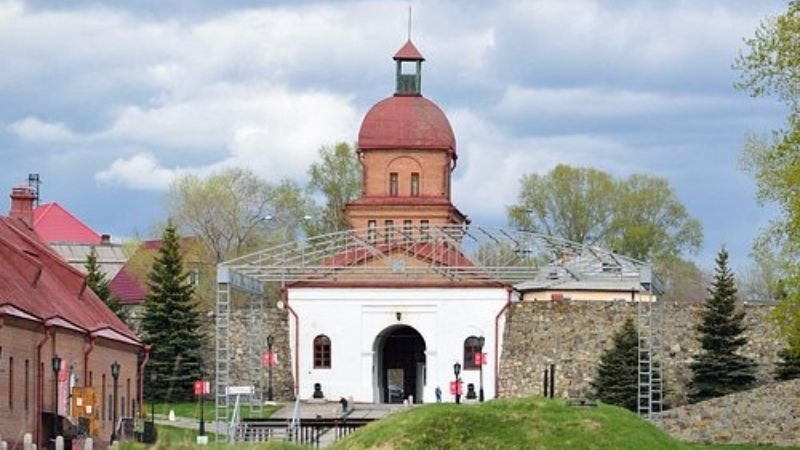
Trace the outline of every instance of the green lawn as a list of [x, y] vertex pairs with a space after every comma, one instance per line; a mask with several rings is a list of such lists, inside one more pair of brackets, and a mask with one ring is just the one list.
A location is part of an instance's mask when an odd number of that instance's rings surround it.
[[332, 448], [352, 450], [378, 448], [382, 450], [445, 449], [515, 449], [538, 450], [744, 450], [765, 447], [704, 445], [689, 444], [677, 441], [656, 427], [626, 410], [606, 405], [590, 408], [568, 407], [563, 401], [531, 398], [495, 400], [479, 405], [433, 404], [398, 412], [367, 426], [335, 444]]
[[[186, 402], [182, 403], [159, 403], [155, 404], [155, 413], [167, 416], [170, 410], [174, 410], [176, 416], [180, 417], [191, 418], [199, 420], [200, 414], [200, 406], [198, 402]], [[246, 406], [241, 407], [240, 412], [243, 418], [256, 417], [269, 417], [281, 407], [277, 405], [264, 405], [261, 414], [251, 413], [250, 408]], [[211, 402], [206, 402], [204, 406], [204, 416], [206, 421], [214, 421], [214, 404]], [[148, 417], [151, 412], [151, 407], [148, 403], [146, 406], [146, 413]]]

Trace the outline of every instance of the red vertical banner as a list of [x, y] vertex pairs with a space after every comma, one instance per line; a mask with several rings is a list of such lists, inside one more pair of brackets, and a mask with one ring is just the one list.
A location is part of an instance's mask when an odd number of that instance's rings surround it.
[[264, 366], [267, 367], [272, 366], [276, 366], [278, 363], [278, 354], [277, 352], [273, 352], [265, 351], [262, 356], [262, 361]]
[[463, 382], [459, 381], [451, 381], [450, 384], [450, 394], [453, 395], [462, 395], [462, 390]]
[[475, 353], [473, 358], [473, 362], [475, 366], [485, 365], [487, 362], [487, 354], [485, 353]]
[[194, 393], [196, 396], [205, 395], [210, 393], [210, 383], [211, 382], [207, 381], [198, 380], [194, 382]]

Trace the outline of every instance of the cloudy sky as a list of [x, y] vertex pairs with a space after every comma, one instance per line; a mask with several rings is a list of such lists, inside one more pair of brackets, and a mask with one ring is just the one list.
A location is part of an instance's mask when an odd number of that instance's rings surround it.
[[[393, 53], [405, 42], [408, 1], [305, 2], [301, 1], [134, 0], [110, 2], [67, 0], [0, 2], [0, 190], [23, 182], [29, 172], [41, 173], [43, 201], [58, 201], [99, 231], [121, 237], [147, 232], [153, 222], [164, 217], [164, 191], [176, 173], [206, 173], [225, 166], [248, 166], [270, 181], [287, 175], [303, 181], [320, 145], [355, 140], [360, 122], [370, 105], [393, 92]], [[423, 91], [446, 111], [455, 129], [460, 157], [455, 177], [454, 202], [477, 223], [503, 225], [505, 208], [515, 197], [520, 173], [545, 172], [558, 163], [595, 166], [622, 177], [639, 171], [668, 178], [691, 213], [703, 222], [706, 239], [697, 261], [708, 267], [722, 242], [731, 249], [735, 266], [743, 265], [754, 237], [772, 214], [755, 203], [753, 180], [737, 167], [742, 143], [746, 132], [765, 132], [782, 124], [782, 110], [775, 102], [752, 99], [733, 88], [732, 60], [760, 21], [785, 9], [787, 1], [716, 0], [672, 1], [531, 0], [492, 3], [484, 1], [414, 1], [413, 39], [427, 60], [423, 68]], [[8, 198], [3, 194], [0, 209], [7, 212]]]

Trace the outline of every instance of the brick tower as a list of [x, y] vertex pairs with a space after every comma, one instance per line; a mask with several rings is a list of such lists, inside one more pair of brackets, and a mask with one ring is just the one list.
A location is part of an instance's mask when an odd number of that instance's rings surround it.
[[378, 102], [367, 112], [360, 129], [358, 139], [358, 155], [363, 168], [363, 196], [345, 205], [345, 213], [350, 226], [357, 229], [385, 227], [389, 232], [393, 229], [407, 233], [425, 232], [429, 226], [468, 224], [468, 219], [451, 203], [451, 174], [456, 166], [456, 141], [448, 119], [436, 104], [421, 95], [421, 68], [424, 58], [410, 40], [393, 57], [396, 63], [396, 87], [394, 95]]

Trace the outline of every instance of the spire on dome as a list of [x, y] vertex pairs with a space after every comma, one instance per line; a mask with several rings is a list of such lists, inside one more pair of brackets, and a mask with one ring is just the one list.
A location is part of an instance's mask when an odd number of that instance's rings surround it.
[[393, 58], [396, 62], [396, 96], [421, 96], [421, 66], [424, 58], [414, 45], [410, 39], [396, 52]]

